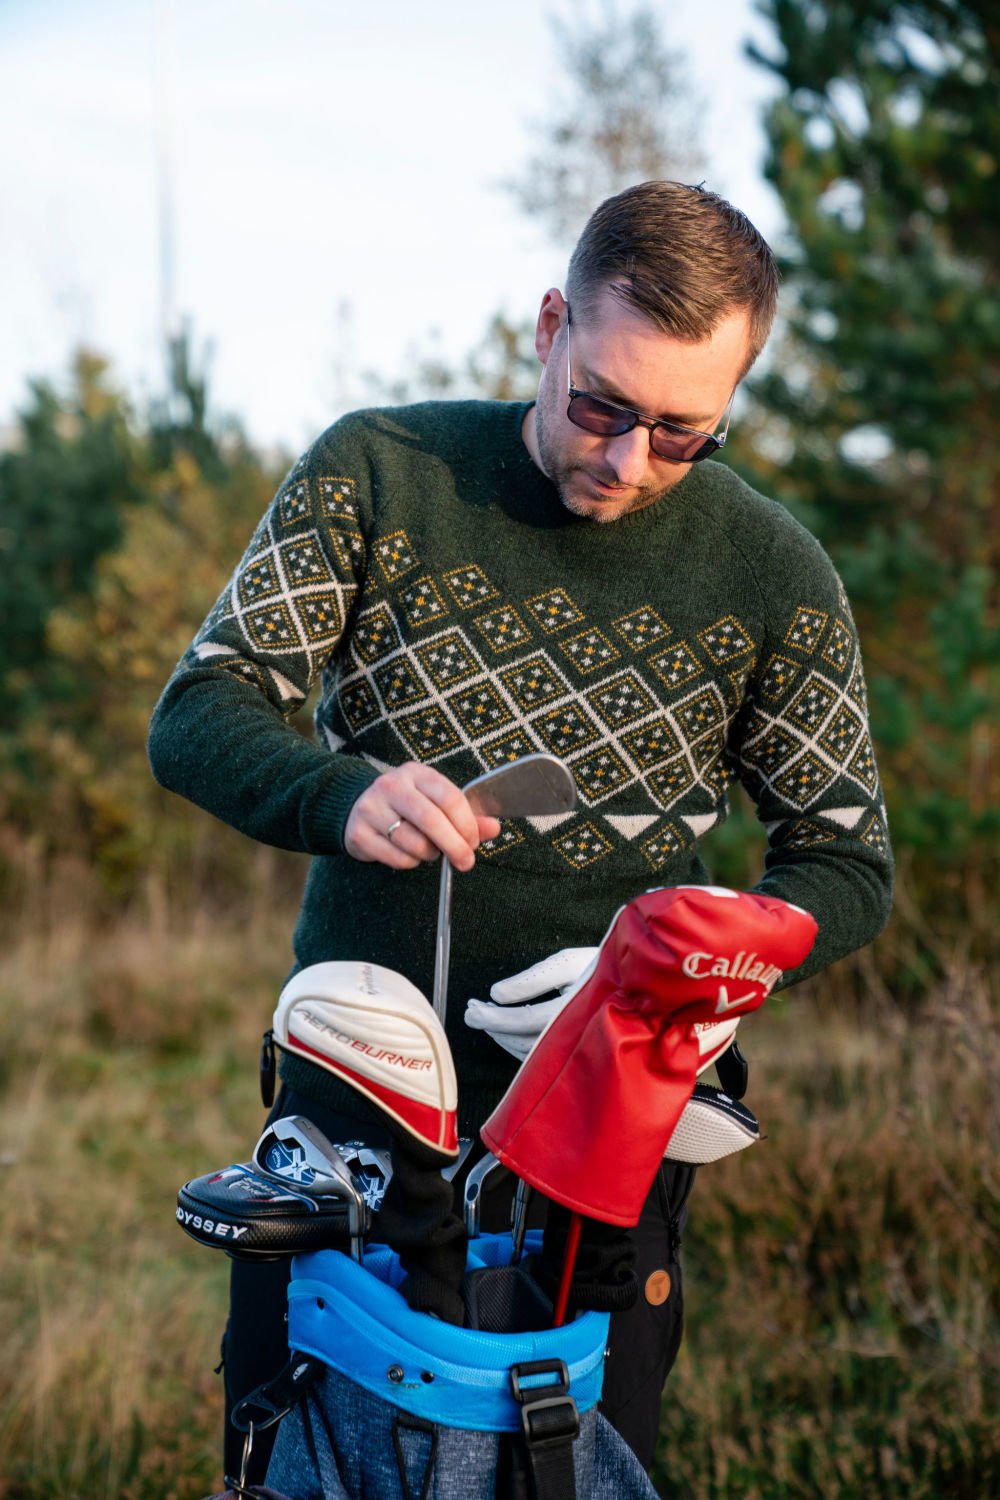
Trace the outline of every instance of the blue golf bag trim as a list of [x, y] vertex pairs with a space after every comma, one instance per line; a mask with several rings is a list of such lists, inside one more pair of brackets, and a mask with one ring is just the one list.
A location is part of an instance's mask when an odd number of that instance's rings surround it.
[[[521, 1432], [523, 1407], [515, 1401], [511, 1388], [511, 1366], [542, 1360], [563, 1360], [569, 1372], [570, 1393], [581, 1415], [600, 1400], [609, 1315], [590, 1311], [560, 1328], [514, 1334], [494, 1334], [456, 1327], [411, 1309], [399, 1289], [405, 1276], [396, 1254], [383, 1246], [370, 1246], [361, 1266], [338, 1251], [322, 1250], [294, 1257], [288, 1297], [290, 1348], [315, 1357], [380, 1398], [419, 1418], [444, 1426], [486, 1432]], [[511, 1256], [511, 1235], [484, 1235], [469, 1243], [467, 1269], [508, 1264]], [[524, 1247], [527, 1253], [540, 1249], [541, 1235], [530, 1231]]]

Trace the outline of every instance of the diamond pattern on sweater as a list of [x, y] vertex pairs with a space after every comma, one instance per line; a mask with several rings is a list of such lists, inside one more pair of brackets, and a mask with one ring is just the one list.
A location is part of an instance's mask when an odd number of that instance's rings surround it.
[[498, 591], [480, 567], [474, 565], [445, 572], [443, 576], [447, 586], [460, 608], [468, 609], [498, 596]]
[[374, 554], [384, 576], [390, 582], [394, 582], [420, 566], [420, 562], [404, 530], [400, 530], [376, 541], [374, 548]]
[[490, 741], [481, 748], [480, 753], [488, 769], [493, 769], [502, 764], [511, 762], [523, 756], [537, 752], [542, 747], [531, 739], [524, 729], [519, 729], [498, 739]]
[[600, 721], [610, 729], [615, 730], [632, 723], [653, 711], [658, 705], [635, 671], [627, 669], [615, 677], [585, 693], [584, 698]]
[[618, 618], [612, 622], [614, 628], [626, 641], [635, 652], [671, 635], [671, 629], [650, 606], [645, 606]]
[[828, 616], [825, 612], [801, 606], [796, 609], [785, 639], [786, 644], [806, 654], [811, 654], [815, 649], [827, 624]]
[[861, 842], [878, 853], [885, 854], [888, 848], [888, 840], [886, 827], [882, 819], [878, 814], [874, 814], [861, 834]]
[[660, 653], [650, 659], [650, 666], [667, 686], [671, 688], [681, 687], [703, 670], [685, 642], [680, 641], [666, 651]]
[[343, 476], [322, 476], [317, 480], [322, 514], [335, 522], [349, 521], [354, 523], [350, 529], [356, 529], [358, 514], [356, 483], [353, 479]]
[[681, 800], [695, 783], [695, 774], [685, 755], [681, 756], [661, 769], [655, 770], [646, 777], [645, 783], [653, 800], [662, 810], [667, 811]]
[[857, 749], [848, 764], [847, 770], [851, 777], [863, 786], [868, 793], [874, 795], [878, 784], [878, 777], [874, 753], [869, 736], [865, 732]]
[[839, 672], [843, 672], [850, 662], [853, 649], [851, 633], [841, 619], [836, 618], [822, 650], [822, 658]]
[[840, 697], [835, 685], [815, 671], [810, 673], [801, 689], [784, 712], [785, 717], [810, 734], [814, 734], [825, 721]]
[[376, 696], [367, 679], [361, 678], [348, 685], [341, 685], [338, 698], [342, 713], [353, 733], [357, 735], [381, 716], [381, 710]]
[[673, 823], [665, 822], [649, 837], [639, 845], [652, 870], [657, 871], [669, 865], [680, 851], [692, 841], [685, 836], [683, 829]]
[[460, 688], [446, 698], [449, 709], [465, 731], [470, 741], [474, 743], [488, 733], [505, 727], [514, 721], [514, 715], [504, 702], [496, 688], [488, 683]]
[[526, 834], [523, 829], [506, 820], [502, 825], [500, 834], [496, 838], [482, 841], [477, 851], [477, 857], [489, 859], [501, 854], [514, 847], [525, 842]]
[[400, 653], [389, 663], [376, 667], [372, 676], [387, 713], [395, 712], [427, 696], [427, 690], [422, 680], [417, 676], [409, 659], [404, 653]]
[[305, 477], [287, 484], [278, 501], [278, 514], [282, 526], [286, 528], [301, 524], [311, 517], [311, 504], [308, 484]]
[[589, 630], [560, 644], [561, 649], [582, 673], [587, 674], [598, 669], [619, 658], [620, 654], [601, 632], [596, 630]]
[[672, 711], [683, 728], [689, 742], [718, 728], [726, 719], [725, 705], [721, 693], [714, 683], [698, 690], [672, 707]]
[[507, 606], [490, 612], [477, 618], [474, 623], [494, 652], [499, 653], [505, 652], [530, 640], [530, 633], [514, 609]]
[[524, 600], [526, 611], [546, 633], [553, 633], [573, 623], [578, 623], [585, 618], [584, 614], [562, 589], [554, 589]]
[[421, 627], [441, 619], [448, 611], [447, 606], [432, 579], [428, 575], [407, 587], [400, 595], [400, 604], [407, 622], [412, 627]]
[[573, 775], [578, 789], [589, 803], [595, 804], [627, 785], [633, 779], [625, 762], [609, 748], [602, 747], [575, 761], [572, 766]]
[[369, 666], [399, 646], [402, 639], [392, 613], [387, 604], [381, 602], [360, 613], [353, 630], [351, 641], [351, 653]]
[[266, 555], [243, 570], [238, 578], [237, 593], [240, 604], [246, 609], [281, 591], [281, 582], [278, 575], [276, 561], [273, 555]]
[[557, 756], [563, 757], [590, 745], [600, 738], [600, 730], [583, 711], [583, 705], [570, 701], [564, 705], [531, 721], [535, 730], [541, 737], [547, 749]]
[[711, 626], [698, 632], [698, 638], [706, 652], [715, 663], [723, 664], [754, 649], [753, 640], [735, 616], [730, 615], [721, 619]]
[[302, 649], [302, 643], [291, 610], [285, 602], [279, 601], [256, 609], [247, 610], [242, 614], [241, 622], [251, 643], [257, 650], [272, 654], [285, 654]]
[[418, 709], [394, 719], [394, 726], [415, 758], [431, 761], [458, 747], [460, 743], [459, 735], [443, 708], [430, 706]]
[[553, 839], [551, 845], [573, 868], [580, 869], [592, 865], [610, 854], [614, 846], [611, 840], [599, 830], [594, 823], [589, 821], [578, 824], [572, 829]]
[[649, 770], [669, 759], [680, 751], [680, 739], [665, 713], [655, 717], [648, 723], [623, 735], [621, 740], [630, 757], [641, 771]]
[[414, 654], [435, 685], [440, 689], [445, 689], [483, 670], [483, 662], [462, 631], [452, 628], [415, 649]]
[[838, 765], [843, 765], [864, 735], [864, 726], [856, 712], [843, 703], [840, 708], [836, 711], [819, 739], [819, 744]]
[[330, 543], [336, 560], [347, 580], [352, 581], [363, 569], [366, 560], [367, 550], [364, 539], [359, 533], [332, 529], [329, 534]]
[[771, 656], [760, 679], [761, 695], [771, 702], [780, 699], [791, 684], [795, 676], [801, 669], [789, 659], [776, 654]]
[[781, 842], [783, 847], [799, 849], [805, 849], [836, 840], [837, 835], [834, 831], [820, 826], [808, 820], [794, 820], [783, 826], [781, 834]]
[[806, 752], [793, 765], [784, 769], [771, 783], [774, 787], [791, 806], [803, 811], [816, 801], [835, 779], [835, 771], [814, 753]]
[[543, 652], [500, 672], [500, 679], [519, 708], [526, 713], [568, 693], [570, 689], [567, 680]]

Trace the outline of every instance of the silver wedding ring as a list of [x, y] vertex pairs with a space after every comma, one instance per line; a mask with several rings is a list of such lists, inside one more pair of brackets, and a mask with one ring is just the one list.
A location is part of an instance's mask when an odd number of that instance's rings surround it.
[[402, 824], [403, 820], [398, 818], [399, 819], [394, 820], [385, 832], [385, 836], [387, 840], [391, 841], [394, 834]]

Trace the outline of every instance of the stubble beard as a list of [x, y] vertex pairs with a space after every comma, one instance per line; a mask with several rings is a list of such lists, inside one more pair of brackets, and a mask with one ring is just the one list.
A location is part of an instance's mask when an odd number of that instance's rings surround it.
[[[555, 444], [550, 441], [545, 419], [540, 408], [540, 404], [536, 404], [535, 413], [536, 440], [543, 470], [554, 486], [564, 508], [577, 517], [602, 523], [610, 523], [626, 515], [650, 506], [683, 478], [682, 474], [660, 486], [645, 486], [632, 490], [624, 490], [621, 498], [597, 499], [579, 494], [575, 484], [593, 471], [581, 464], [563, 464], [555, 449]], [[594, 470], [599, 469], [599, 464], [595, 461]]]

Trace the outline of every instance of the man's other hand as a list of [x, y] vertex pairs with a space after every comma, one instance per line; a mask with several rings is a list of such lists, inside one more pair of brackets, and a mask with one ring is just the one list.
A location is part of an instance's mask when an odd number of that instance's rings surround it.
[[458, 871], [471, 871], [480, 841], [498, 836], [501, 825], [496, 818], [476, 815], [461, 789], [435, 769], [418, 762], [407, 762], [380, 775], [356, 800], [346, 822], [344, 841], [347, 854], [362, 862], [379, 862], [397, 870], [410, 869], [444, 855]]

